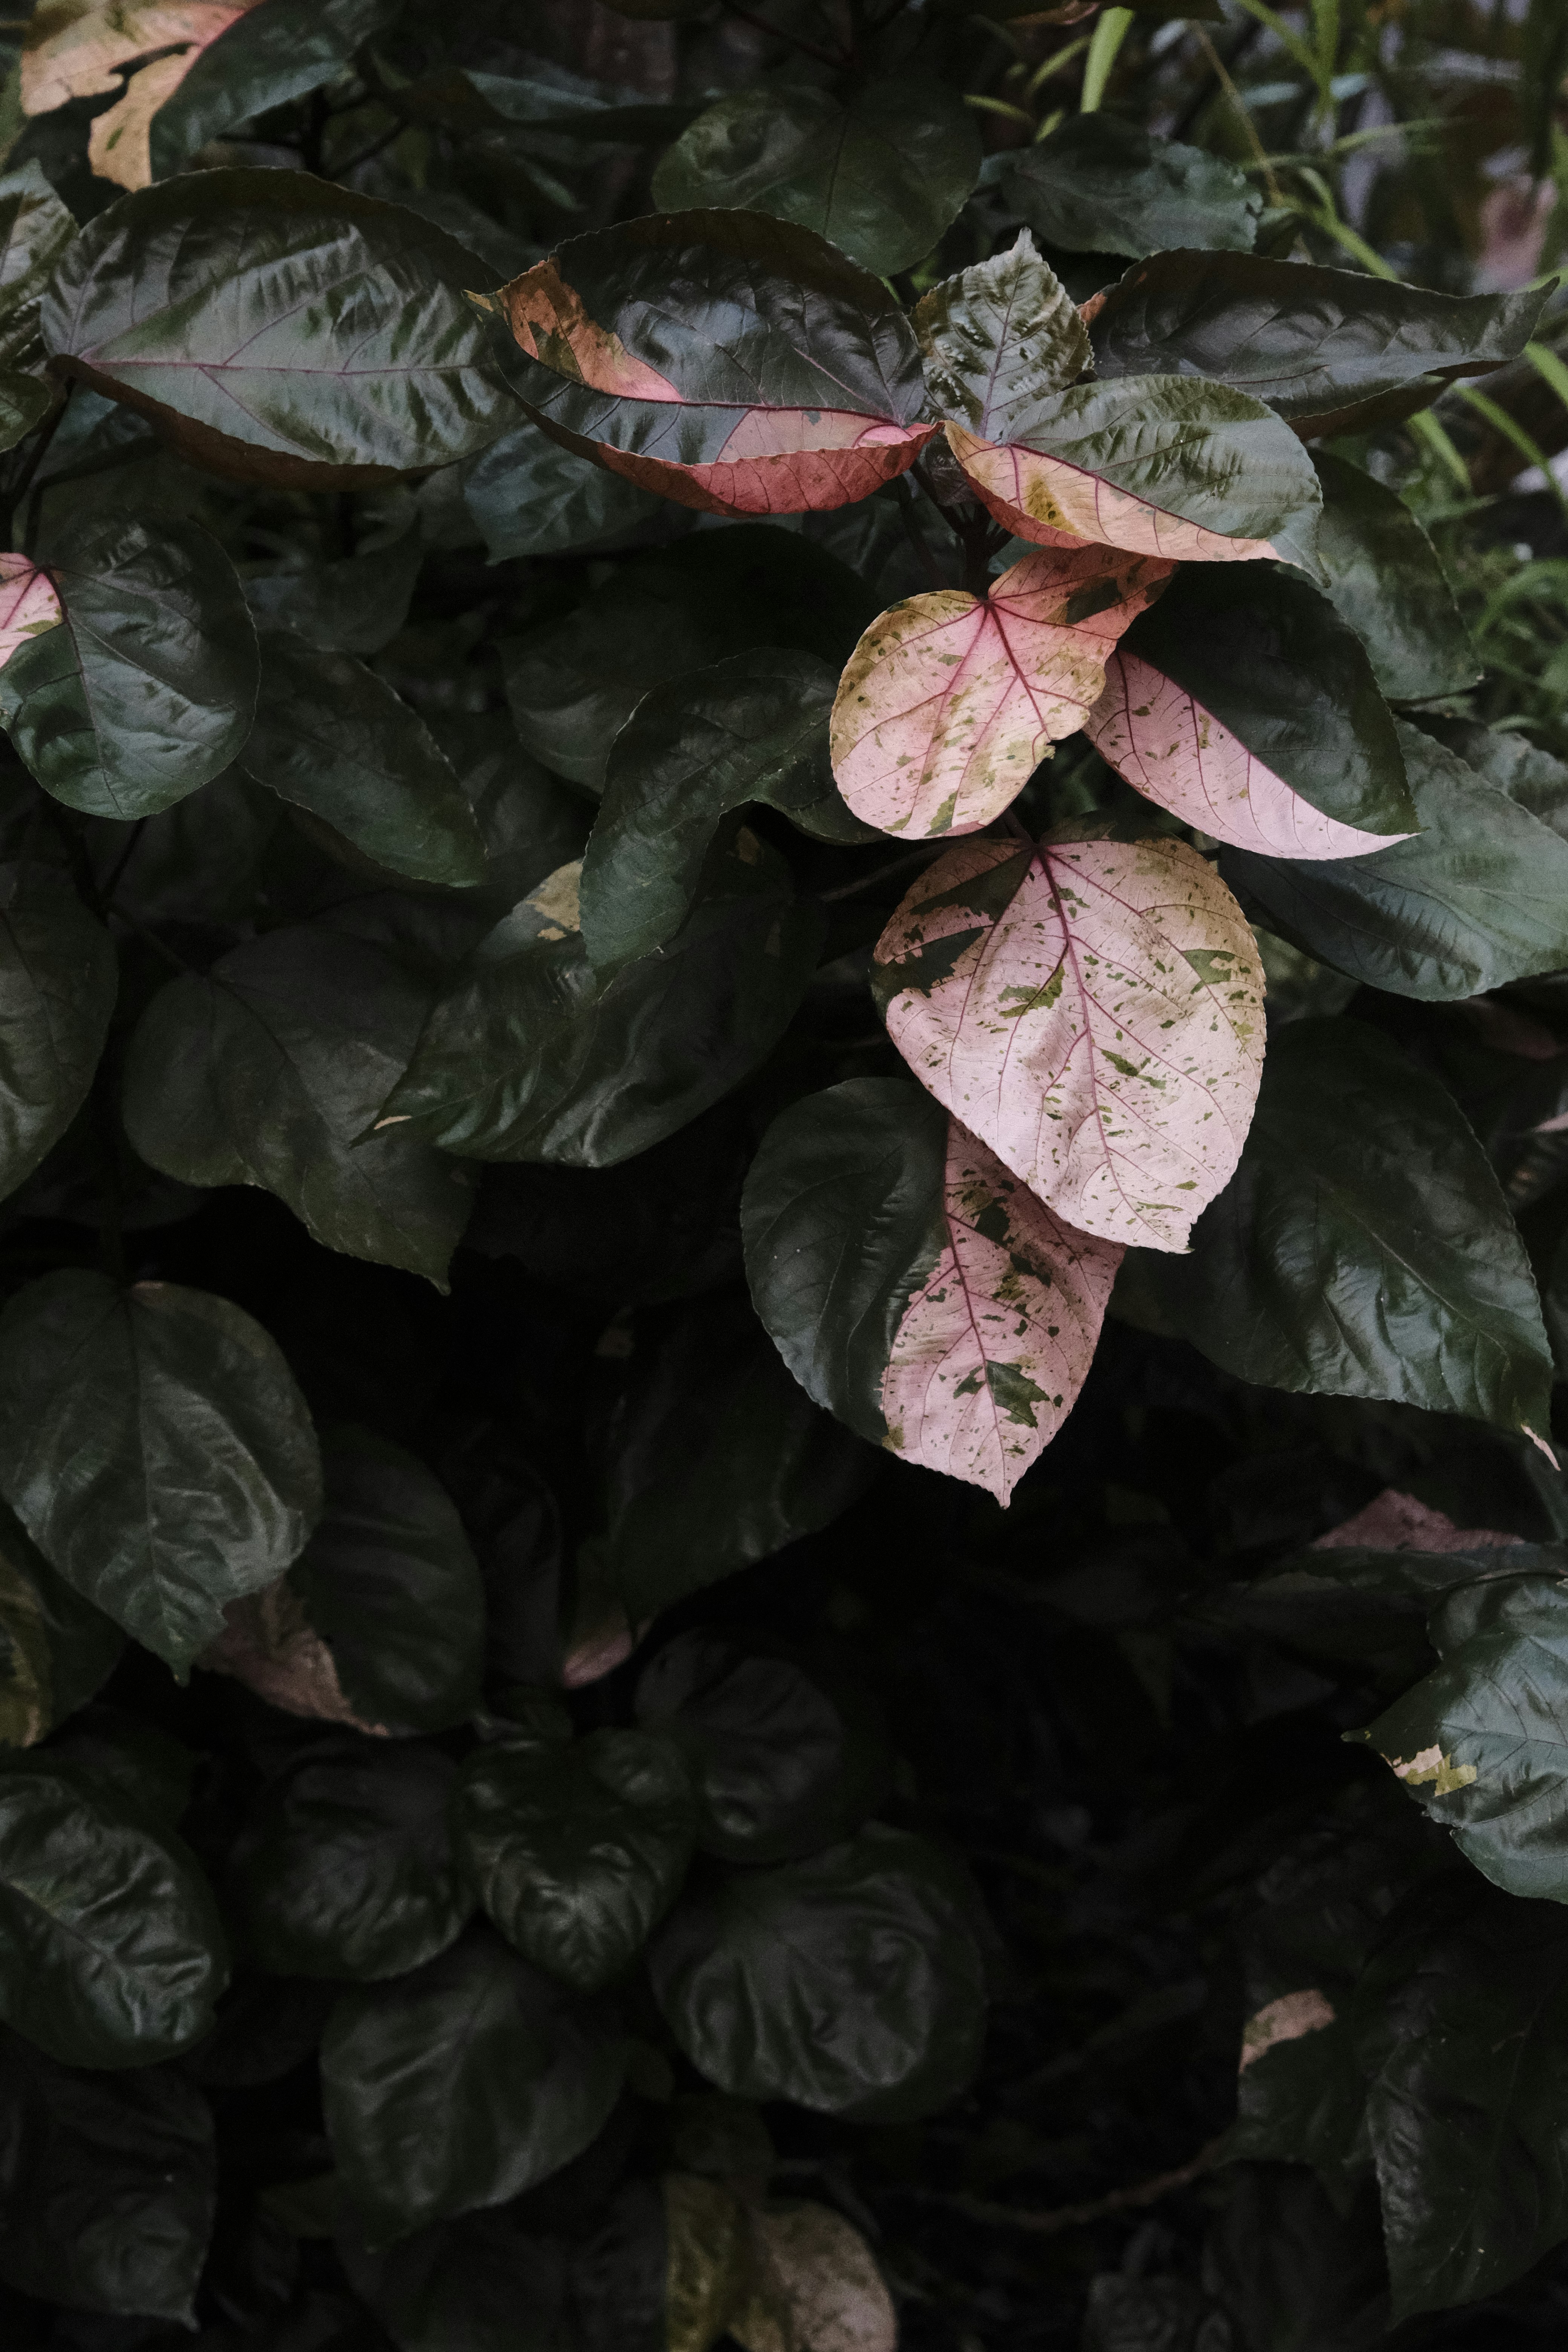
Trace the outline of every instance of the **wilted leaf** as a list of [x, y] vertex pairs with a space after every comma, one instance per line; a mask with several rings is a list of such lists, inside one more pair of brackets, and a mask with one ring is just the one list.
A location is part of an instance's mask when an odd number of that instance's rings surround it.
[[945, 854], [915, 883], [878, 943], [872, 984], [894, 1042], [923, 1085], [1053, 1211], [1084, 1234], [1180, 1251], [1196, 1214], [1231, 1178], [1252, 1116], [1263, 1053], [1262, 971], [1240, 910], [1196, 852], [1169, 838], [1124, 843], [1107, 838], [1016, 848], [1006, 840], [967, 843]]
[[1024, 230], [1010, 248], [940, 282], [920, 299], [912, 318], [924, 356], [927, 387], [932, 402], [981, 435], [1005, 440], [1008, 420], [1073, 382], [1090, 362], [1089, 342], [1077, 308]]
[[1047, 244], [1067, 250], [1142, 257], [1177, 247], [1250, 251], [1263, 198], [1238, 166], [1207, 151], [1151, 134], [1108, 113], [1070, 113], [1049, 135], [1019, 152], [1004, 178], [1007, 202]]
[[102, 925], [86, 910], [67, 878], [56, 868], [32, 862], [0, 867], [0, 1199], [16, 1191], [63, 1134], [86, 1097], [100, 1057], [115, 1003], [119, 971], [113, 944]]
[[1322, 450], [1313, 453], [1324, 499], [1319, 541], [1329, 599], [1365, 647], [1377, 684], [1389, 698], [1415, 700], [1465, 692], [1479, 680], [1480, 664], [1442, 567], [1423, 526], [1400, 496], [1361, 468]]
[[833, 772], [853, 814], [889, 833], [927, 836], [977, 831], [1007, 806], [1056, 741], [1082, 729], [1101, 691], [1110, 654], [1129, 623], [1162, 591], [1173, 567], [1158, 560], [1091, 546], [1043, 550], [1011, 566], [980, 600], [963, 590], [934, 591], [895, 604], [863, 635], [840, 680], [832, 719]]

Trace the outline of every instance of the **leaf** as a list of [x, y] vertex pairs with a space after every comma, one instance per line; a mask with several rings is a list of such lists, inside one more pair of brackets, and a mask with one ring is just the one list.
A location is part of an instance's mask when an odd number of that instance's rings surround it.
[[255, 712], [258, 672], [255, 635], [232, 565], [216, 541], [195, 524], [167, 520], [155, 525], [112, 519], [73, 529], [47, 570], [61, 607], [59, 626], [42, 610], [22, 627], [31, 641], [16, 647], [0, 667], [0, 717], [28, 769], [56, 799], [94, 816], [132, 819], [168, 808], [218, 773], [241, 749]]
[[567, 2249], [560, 2239], [542, 2234], [542, 2225], [525, 2205], [512, 2204], [476, 2211], [425, 2229], [374, 2253], [363, 2246], [352, 2228], [340, 2231], [336, 2252], [355, 2293], [388, 2330], [402, 2352], [557, 2352], [567, 2291]]
[[363, 1981], [400, 1976], [433, 1958], [457, 1938], [474, 1909], [474, 1899], [461, 1881], [447, 1816], [458, 1769], [437, 1748], [410, 1744], [376, 1748], [347, 1737], [310, 1746], [267, 1784], [230, 1853], [225, 1888], [249, 1958], [279, 1975]]
[[37, 567], [29, 556], [0, 553], [0, 668], [32, 640], [58, 626], [64, 618], [59, 597], [49, 574]]
[[[43, 340], [64, 373], [151, 418], [178, 454], [229, 479], [287, 488], [346, 488], [455, 461], [483, 448], [516, 414], [484, 350], [484, 331], [464, 304], [461, 289], [476, 273], [471, 257], [443, 231], [412, 213], [301, 173], [223, 168], [141, 189], [89, 224], [57, 270], [43, 305]], [[324, 349], [341, 353], [337, 367], [322, 366]]]
[[[285, 631], [321, 652], [370, 656], [381, 650], [403, 629], [425, 550], [416, 528], [399, 538], [313, 567], [249, 574], [242, 586], [258, 629]], [[293, 642], [287, 635], [280, 648], [266, 647], [264, 655], [279, 651], [286, 663]]]
[[1262, 1058], [1261, 974], [1250, 932], [1218, 879], [1192, 848], [1170, 839], [1095, 839], [1016, 849], [1009, 841], [974, 841], [948, 851], [917, 880], [877, 943], [872, 988], [893, 1041], [922, 1085], [1058, 1217], [1105, 1241], [1143, 1240], [1158, 1249], [1184, 1249], [1192, 1221], [1232, 1176], [1252, 1116]]
[[68, 1270], [47, 1275], [16, 1294], [0, 1318], [0, 1480], [6, 1497], [50, 1564], [81, 1593], [184, 1678], [193, 1659], [222, 1628], [224, 1602], [270, 1582], [298, 1553], [321, 1509], [320, 1458], [309, 1415], [280, 1353], [260, 1326], [225, 1299], [164, 1282], [140, 1282], [125, 1292], [102, 1275]]
[[918, 420], [923, 393], [916, 342], [891, 293], [811, 230], [742, 210], [660, 214], [577, 237], [486, 299], [509, 376], [531, 415], [568, 446], [676, 502], [713, 512], [765, 514], [835, 507], [863, 498], [906, 469], [936, 428]]
[[1214, 247], [1247, 253], [1252, 247], [1263, 199], [1237, 165], [1202, 149], [1153, 136], [1101, 111], [1071, 115], [1014, 160], [1004, 182], [1007, 203], [1047, 245], [1071, 251], [1109, 252], [1139, 257], [1174, 247]]
[[407, 1071], [387, 1097], [382, 1120], [418, 1119], [420, 1132], [444, 1148], [480, 1159], [543, 1160], [576, 1166], [610, 1166], [656, 1144], [718, 1101], [769, 1054], [795, 1012], [817, 960], [826, 922], [818, 907], [796, 900], [781, 856], [733, 820], [720, 832], [703, 864], [695, 905], [668, 944], [605, 978], [590, 966], [576, 915], [577, 869], [563, 867], [498, 926], [437, 1000]]
[[1103, 379], [1201, 377], [1265, 400], [1305, 436], [1356, 431], [1361, 413], [1390, 394], [1425, 394], [1424, 405], [1448, 382], [1489, 371], [1518, 356], [1535, 328], [1546, 294], [1543, 287], [1510, 294], [1453, 296], [1351, 271], [1247, 255], [1158, 252], [1099, 297], [1089, 322], [1097, 374]]
[[68, 101], [121, 89], [118, 101], [92, 120], [88, 157], [93, 173], [129, 190], [145, 186], [152, 175], [147, 142], [153, 115], [176, 89], [195, 59], [257, 0], [45, 0], [28, 26], [21, 63], [21, 106], [27, 116], [49, 111]]
[[751, 2259], [757, 2282], [746, 2306], [729, 2329], [746, 2352], [897, 2352], [898, 2328], [896, 2310], [871, 2249], [860, 2233], [836, 2211], [822, 2204], [805, 2203], [751, 2210], [748, 2215]]
[[[45, 355], [38, 331], [39, 300], [60, 258], [77, 234], [77, 222], [35, 158], [0, 177], [0, 369], [34, 373], [43, 368]], [[47, 384], [42, 386], [51, 404], [54, 395]]]
[[5, 2152], [0, 2160], [0, 2276], [15, 2288], [54, 2303], [66, 2284], [75, 2309], [112, 2315], [122, 2329], [127, 2312], [195, 2326], [195, 2297], [213, 2229], [218, 2197], [212, 2112], [204, 2095], [175, 2068], [148, 2064], [109, 2074], [57, 2065], [14, 2035], [0, 2040], [0, 2105]]
[[829, 1524], [863, 1492], [877, 1466], [876, 1456], [818, 1412], [793, 1381], [743, 1297], [721, 1294], [689, 1307], [657, 1347], [639, 1352], [606, 1433], [604, 1484], [605, 1530], [588, 1553], [635, 1625], [716, 1580]]
[[363, 43], [392, 26], [400, 0], [268, 0], [259, 8], [250, 0], [243, 11], [232, 7], [233, 22], [209, 45], [185, 59], [178, 86], [159, 106], [151, 124], [150, 158], [152, 176], [161, 180], [186, 166], [209, 142], [220, 141], [254, 118], [329, 84], [343, 74]]
[[415, 710], [371, 670], [345, 655], [317, 650], [286, 630], [266, 635], [261, 645], [261, 689], [254, 727], [237, 757], [242, 772], [291, 803], [313, 812], [388, 872], [436, 885], [468, 886], [485, 878], [485, 855], [479, 826], [450, 764]]
[[359, 1717], [400, 1731], [442, 1731], [465, 1721], [478, 1706], [484, 1637], [484, 1584], [455, 1507], [437, 1478], [414, 1455], [362, 1430], [338, 1433], [324, 1449], [326, 1507], [319, 1526], [289, 1575], [313, 1628], [328, 1643], [342, 1688]]
[[888, 1794], [894, 1765], [884, 1727], [863, 1691], [817, 1661], [809, 1664], [778, 1643], [752, 1637], [742, 1640], [717, 1630], [688, 1631], [665, 1645], [642, 1673], [634, 1697], [638, 1722], [672, 1744], [685, 1761], [697, 1808], [696, 1839], [700, 1851], [732, 1864], [771, 1864], [806, 1855], [853, 1833]]
[[483, 536], [490, 561], [574, 551], [626, 537], [661, 512], [663, 502], [653, 493], [605, 468], [592, 457], [557, 445], [532, 421], [524, 421], [495, 441], [464, 469], [463, 495], [468, 512]]
[[1551, 1360], [1531, 1265], [1486, 1156], [1448, 1093], [1377, 1031], [1344, 1018], [1294, 1022], [1272, 1038], [1257, 1114], [1235, 1181], [1195, 1228], [1190, 1258], [1159, 1264], [1160, 1295], [1181, 1333], [1242, 1380], [1295, 1391], [1391, 1399], [1433, 1411], [1460, 1413], [1532, 1435], [1549, 1431]]
[[9, 1507], [0, 1501], [0, 1623], [8, 1651], [5, 1688], [0, 1688], [0, 1740], [17, 1747], [32, 1745], [93, 1697], [112, 1672], [123, 1651], [124, 1638], [119, 1628], [74, 1591], [46, 1561]]
[[1358, 467], [1322, 450], [1313, 454], [1324, 500], [1319, 546], [1327, 577], [1327, 594], [1343, 621], [1355, 631], [1365, 647], [1379, 687], [1391, 699], [1419, 699], [1464, 692], [1478, 682], [1481, 667], [1447, 579], [1422, 524], [1400, 496]]
[[1310, 584], [1285, 572], [1247, 573], [1188, 566], [1160, 604], [1130, 631], [1108, 668], [1105, 691], [1087, 719], [1086, 732], [1101, 755], [1136, 791], [1220, 842], [1296, 859], [1343, 859], [1384, 848], [1417, 827], [1399, 737], [1359, 639]]
[[833, 710], [831, 755], [839, 788], [854, 814], [889, 833], [924, 837], [976, 831], [1005, 809], [1057, 740], [1081, 730], [1101, 691], [1110, 653], [1133, 617], [1161, 593], [1173, 567], [1158, 560], [1091, 547], [1043, 549], [1008, 568], [980, 599], [961, 589], [931, 592], [894, 605], [864, 634], [842, 676]]
[[386, 2243], [437, 2220], [518, 2196], [565, 2165], [593, 2141], [619, 2096], [626, 2054], [599, 2011], [574, 2000], [487, 1928], [477, 1928], [416, 1972], [387, 1985], [346, 1990], [329, 2021], [320, 2057], [326, 2125], [342, 2185], [375, 2242]]
[[60, 1139], [86, 1098], [105, 1043], [117, 991], [118, 967], [113, 944], [100, 922], [89, 914], [62, 873], [37, 862], [0, 866], [0, 1199], [16, 1192]]
[[1321, 493], [1310, 459], [1289, 427], [1260, 402], [1220, 383], [1197, 383], [1173, 374], [1127, 383], [1092, 381], [1021, 405], [1011, 413], [1005, 446], [949, 420], [945, 436], [973, 488], [994, 517], [1021, 537], [1049, 546], [1086, 539], [1169, 560], [1247, 561], [1273, 555], [1314, 572]]
[[959, 1885], [935, 1850], [907, 1832], [872, 1822], [852, 1839], [798, 1863], [729, 1875], [682, 1900], [650, 1949], [650, 1969], [660, 2008], [685, 2055], [706, 2078], [736, 2096], [785, 2099], [811, 2109], [870, 2121], [900, 2122], [931, 2113], [965, 2089], [979, 2060], [985, 2015], [982, 1964]]
[[479, 1749], [468, 1759], [455, 1802], [457, 1832], [464, 1861], [489, 1916], [512, 1946], [545, 1972], [585, 1992], [597, 1991], [624, 1972], [679, 1893], [693, 1847], [693, 1801], [679, 1751], [666, 1741], [635, 1730], [600, 1729], [570, 1745], [540, 1746], [503, 1743]]
[[775, 1120], [752, 1167], [742, 1208], [752, 1295], [782, 1355], [809, 1393], [868, 1438], [924, 1465], [984, 1486], [1002, 1503], [1066, 1418], [1088, 1369], [1121, 1250], [1116, 1243], [1096, 1243], [1063, 1225], [969, 1133], [900, 1080], [858, 1080], [799, 1102]]
[[92, 1769], [47, 1752], [6, 1758], [0, 1767], [0, 2011], [7, 2023], [62, 2064], [135, 2068], [174, 2055], [200, 2039], [213, 2024], [213, 2004], [227, 1979], [227, 1953], [216, 1909], [195, 1858], [174, 1833]]
[[912, 318], [923, 355], [928, 393], [932, 403], [978, 433], [1005, 440], [1009, 418], [1072, 383], [1090, 362], [1089, 341], [1078, 310], [1055, 274], [1039, 257], [1027, 229], [1021, 231], [1012, 247], [942, 281], [921, 297]]
[[1412, 724], [1455, 754], [1483, 781], [1527, 810], [1554, 832], [1568, 838], [1568, 766], [1520, 733], [1484, 725], [1475, 720], [1424, 711], [1411, 714]]
[[42, 422], [55, 404], [49, 384], [24, 372], [0, 371], [0, 451], [13, 448]]
[[255, 1183], [277, 1193], [323, 1245], [444, 1282], [473, 1201], [468, 1170], [402, 1129], [363, 1133], [409, 1062], [432, 1001], [431, 982], [387, 942], [326, 921], [267, 931], [221, 956], [205, 977], [176, 977], [153, 996], [132, 1035], [124, 1066], [123, 1107], [127, 1132], [142, 1160], [182, 1181], [202, 1186]]
[[741, 655], [650, 690], [616, 736], [606, 770], [605, 793], [583, 863], [579, 905], [584, 945], [594, 967], [605, 971], [658, 949], [678, 932], [696, 898], [705, 859], [722, 817], [753, 803], [779, 809], [807, 831], [833, 822], [837, 796], [826, 771], [826, 725], [835, 683], [826, 665], [806, 654], [766, 651]]
[[653, 174], [653, 202], [664, 212], [740, 206], [793, 223], [831, 242], [853, 262], [884, 278], [912, 268], [934, 248], [975, 186], [983, 153], [978, 128], [957, 90], [932, 77], [894, 72], [833, 93], [826, 89], [773, 86], [735, 92], [703, 111], [660, 160]]
[[348, 1725], [370, 1736], [389, 1737], [388, 1727], [362, 1719], [354, 1712], [342, 1688], [331, 1650], [312, 1628], [297, 1592], [285, 1575], [262, 1591], [226, 1605], [224, 1630], [194, 1662], [198, 1668], [230, 1675], [271, 1706], [299, 1717]]
[[1363, 982], [1405, 996], [1439, 1002], [1466, 997], [1568, 964], [1568, 843], [1420, 730], [1396, 720], [1409, 786], [1422, 830], [1415, 836], [1368, 856], [1310, 866], [1227, 851], [1221, 867], [1226, 878], [1276, 930], [1321, 961]]

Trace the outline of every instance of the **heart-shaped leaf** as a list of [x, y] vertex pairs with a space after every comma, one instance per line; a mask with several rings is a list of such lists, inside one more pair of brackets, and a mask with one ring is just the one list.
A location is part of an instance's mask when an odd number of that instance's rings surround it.
[[1027, 555], [995, 580], [983, 600], [960, 590], [934, 591], [894, 605], [864, 634], [842, 676], [832, 714], [833, 772], [854, 814], [889, 833], [927, 836], [977, 831], [1007, 807], [1056, 740], [1082, 729], [1102, 689], [1107, 662], [1121, 633], [1163, 587], [1173, 567], [1156, 559], [1081, 545]]
[[1174, 247], [1214, 248], [1247, 252], [1253, 245], [1262, 197], [1237, 165], [1201, 148], [1156, 136], [1102, 111], [1069, 114], [1049, 135], [1014, 153], [1004, 179], [1008, 203], [1048, 245], [1068, 251], [1143, 256]]
[[894, 1042], [923, 1085], [1061, 1219], [1104, 1240], [1183, 1250], [1193, 1221], [1232, 1176], [1252, 1115], [1263, 1060], [1262, 970], [1242, 912], [1209, 866], [1187, 845], [1163, 838], [1125, 843], [1107, 838], [1016, 847], [1005, 841], [970, 841], [943, 855], [914, 885], [878, 942], [872, 984]]
[[685, 505], [717, 512], [764, 514], [837, 507], [866, 496], [906, 469], [937, 427], [920, 419], [923, 388], [915, 339], [891, 292], [812, 231], [741, 209], [660, 214], [571, 239], [552, 256], [487, 299], [509, 374], [531, 413], [563, 441], [634, 482]]
[[1005, 441], [1011, 418], [1073, 382], [1090, 362], [1089, 337], [1076, 307], [1024, 229], [1011, 247], [942, 281], [921, 297], [912, 318], [925, 360], [926, 383], [931, 402], [980, 435]]
[[30, 863], [0, 866], [0, 1199], [15, 1192], [62, 1136], [86, 1097], [102, 1052], [114, 1007], [119, 976], [114, 945], [103, 926], [87, 911], [64, 875], [50, 866]]

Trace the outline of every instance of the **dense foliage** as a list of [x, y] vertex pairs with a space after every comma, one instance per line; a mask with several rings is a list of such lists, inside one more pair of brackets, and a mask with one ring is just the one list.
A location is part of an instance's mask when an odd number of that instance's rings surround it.
[[0, 41], [0, 2333], [9, 2352], [1323, 2352], [1557, 2342], [1568, 2319], [1568, 1515], [1554, 1379], [1568, 1369], [1568, 319], [1552, 268], [1568, 244], [1567, 19], [1553, 0], [43, 0]]

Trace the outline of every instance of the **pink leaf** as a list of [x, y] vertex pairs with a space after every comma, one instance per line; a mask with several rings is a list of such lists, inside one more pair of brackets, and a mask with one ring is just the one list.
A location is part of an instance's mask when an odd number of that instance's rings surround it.
[[1379, 835], [1345, 824], [1322, 814], [1260, 761], [1209, 710], [1167, 676], [1131, 652], [1117, 652], [1108, 661], [1104, 691], [1087, 719], [1086, 732], [1104, 759], [1139, 793], [1217, 841], [1259, 854], [1304, 860], [1334, 859], [1367, 854], [1410, 836], [1405, 834]]
[[1263, 974], [1251, 932], [1237, 903], [1206, 862], [1186, 844], [1164, 837], [1129, 843], [1100, 839], [1016, 847], [1007, 841], [972, 839], [945, 853], [915, 883], [879, 940], [872, 979], [895, 1045], [926, 1087], [1060, 1216], [1085, 1234], [1173, 1251], [1184, 1249], [1193, 1221], [1234, 1173], [1255, 1107], [1263, 1058]]
[[1312, 1549], [1367, 1549], [1374, 1550], [1416, 1550], [1440, 1553], [1516, 1546], [1523, 1538], [1492, 1530], [1458, 1528], [1447, 1515], [1397, 1489], [1386, 1488], [1359, 1512], [1314, 1541]]
[[21, 105], [27, 116], [50, 111], [68, 101], [120, 89], [124, 69], [143, 57], [153, 59], [126, 79], [120, 101], [92, 120], [88, 156], [93, 173], [130, 190], [151, 184], [150, 128], [153, 114], [173, 93], [196, 58], [258, 0], [42, 0], [28, 26], [21, 66]]
[[928, 1467], [984, 1486], [1005, 1507], [1017, 1480], [1044, 1449], [1072, 1409], [1093, 1355], [1122, 1249], [1121, 1244], [1089, 1237], [1062, 1223], [956, 1119], [950, 1120], [944, 1192], [947, 1242], [934, 1267], [908, 1303], [883, 1379], [880, 1397], [891, 1448]]
[[61, 624], [63, 616], [58, 596], [50, 577], [24, 554], [0, 552], [0, 667], [26, 642]]
[[1083, 543], [1026, 557], [995, 580], [984, 601], [957, 589], [919, 595], [889, 608], [864, 633], [843, 673], [832, 716], [831, 753], [840, 792], [857, 815], [886, 831], [928, 836], [978, 830], [1005, 810], [1054, 741], [1080, 730], [1101, 688], [1107, 660], [1121, 633], [1166, 583], [1172, 565]]
[[1016, 444], [998, 445], [982, 439], [951, 420], [945, 428], [950, 446], [987, 510], [1016, 535], [1044, 546], [1062, 546], [1083, 539], [1168, 560], [1243, 561], [1289, 554], [1265, 539], [1224, 536], [1142, 500], [1066, 460]]

